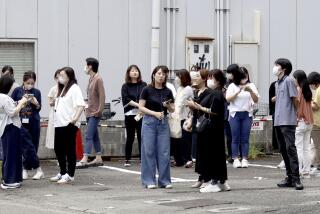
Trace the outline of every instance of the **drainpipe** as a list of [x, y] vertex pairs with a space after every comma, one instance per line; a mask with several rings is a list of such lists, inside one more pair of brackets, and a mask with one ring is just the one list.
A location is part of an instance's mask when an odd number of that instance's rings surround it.
[[220, 7], [220, 0], [216, 0], [216, 33], [217, 41], [216, 39], [217, 53], [216, 51], [217, 55], [217, 68], [220, 69], [220, 9], [219, 11]]
[[170, 70], [171, 70], [170, 66], [171, 66], [170, 62], [171, 54], [170, 56], [171, 49], [170, 51], [171, 33], [171, 27], [170, 6], [170, 0], [167, 0], [166, 3], [166, 34], [167, 32], [166, 39], [167, 44], [166, 53], [167, 51], [166, 58], [167, 58], [166, 63], [169, 69]]
[[175, 75], [174, 70], [175, 72], [175, 53], [176, 37], [176, 3], [175, 1], [177, 0], [172, 0], [172, 6], [173, 10], [172, 17], [172, 51], [171, 49], [172, 54], [171, 63], [172, 77], [176, 76]]
[[152, 29], [151, 48], [151, 70], [159, 64], [159, 56], [160, 38], [160, 0], [152, 0]]

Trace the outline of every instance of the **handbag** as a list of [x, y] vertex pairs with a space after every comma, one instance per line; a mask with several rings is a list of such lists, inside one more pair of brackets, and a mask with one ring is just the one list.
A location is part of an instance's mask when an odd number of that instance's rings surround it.
[[182, 136], [181, 120], [179, 118], [176, 114], [170, 114], [168, 118], [168, 122], [170, 131], [170, 136], [173, 138], [181, 138]]
[[183, 130], [187, 131], [188, 132], [192, 132], [192, 124], [193, 116], [191, 111], [190, 111], [186, 120], [184, 121], [183, 126]]
[[[197, 120], [196, 127], [197, 132], [200, 133], [206, 130], [206, 128], [210, 125], [211, 121], [210, 114], [208, 114], [208, 117], [206, 117], [207, 113], [204, 113], [204, 114], [200, 116]], [[214, 99], [211, 104], [210, 109], [212, 109], [212, 107]]]

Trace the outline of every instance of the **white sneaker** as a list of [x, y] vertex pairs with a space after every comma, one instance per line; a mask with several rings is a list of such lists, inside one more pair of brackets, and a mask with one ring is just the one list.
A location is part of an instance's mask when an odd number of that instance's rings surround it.
[[277, 167], [277, 168], [284, 169], [285, 169], [285, 165], [284, 160], [282, 160]]
[[209, 193], [220, 192], [222, 191], [220, 187], [219, 188], [218, 184], [211, 184], [211, 183], [204, 188], [200, 189], [200, 192], [203, 193]]
[[50, 178], [51, 183], [52, 182], [56, 182], [59, 181], [62, 177], [63, 176], [59, 173], [55, 176]]
[[22, 187], [21, 186], [21, 184], [20, 183], [16, 183], [8, 184], [2, 183], [1, 186], [1, 188], [6, 190], [7, 189], [14, 189]]
[[245, 159], [244, 158], [241, 162], [241, 167], [244, 168], [248, 168], [248, 161]]
[[153, 185], [147, 185], [147, 189], [156, 189], [156, 185], [152, 184]]
[[219, 181], [218, 185], [222, 192], [223, 191], [230, 191], [231, 189], [231, 188], [225, 180], [225, 183], [223, 184], [222, 185]]
[[237, 157], [235, 160], [234, 158], [233, 167], [234, 168], [241, 168], [241, 163]]
[[124, 167], [130, 167], [131, 165], [129, 160], [126, 160], [124, 164]]
[[172, 184], [169, 184], [165, 186], [165, 189], [172, 189], [173, 188]]
[[316, 176], [316, 177], [320, 176], [320, 169], [319, 171], [316, 167], [314, 168], [310, 171], [310, 175]]
[[28, 178], [28, 171], [24, 169], [23, 168], [22, 176], [23, 180], [27, 180]]
[[212, 182], [210, 181], [203, 183], [202, 184], [199, 188], [201, 189], [206, 187]]
[[201, 181], [197, 181], [196, 183], [191, 186], [191, 188], [200, 188], [201, 185], [202, 187], [203, 182]]
[[62, 175], [61, 179], [58, 181], [56, 182], [59, 184], [66, 184], [74, 182], [74, 178], [69, 176], [67, 172], [66, 174]]
[[44, 174], [41, 168], [39, 167], [37, 170], [36, 174], [33, 176], [33, 180], [39, 180], [43, 178], [44, 178]]

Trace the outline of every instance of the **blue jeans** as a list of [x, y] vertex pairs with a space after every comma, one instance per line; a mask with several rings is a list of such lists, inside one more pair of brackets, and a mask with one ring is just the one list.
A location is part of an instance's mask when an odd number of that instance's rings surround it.
[[252, 117], [249, 117], [249, 113], [247, 112], [236, 112], [235, 116], [234, 117], [230, 116], [229, 121], [231, 129], [232, 139], [232, 158], [238, 158], [239, 156], [239, 147], [241, 144], [241, 153], [243, 158], [246, 159], [248, 158], [249, 148], [249, 139], [252, 123]]
[[98, 126], [100, 119], [101, 118], [95, 117], [90, 117], [86, 119], [88, 120], [87, 121], [86, 138], [84, 155], [88, 156], [90, 155], [92, 150], [92, 146], [94, 146], [95, 151], [96, 155], [101, 155], [101, 147], [98, 130]]
[[159, 178], [158, 179], [158, 185], [161, 187], [171, 184], [170, 169], [170, 135], [167, 117], [160, 121], [153, 116], [145, 115], [142, 122], [142, 131], [141, 160], [141, 174], [142, 184], [146, 186], [149, 185], [156, 185], [156, 170], [158, 169]]

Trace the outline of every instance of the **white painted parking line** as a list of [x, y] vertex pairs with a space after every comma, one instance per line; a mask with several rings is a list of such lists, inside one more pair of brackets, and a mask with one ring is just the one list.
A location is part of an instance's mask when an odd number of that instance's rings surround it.
[[[104, 165], [105, 166], [100, 166], [98, 167], [103, 168], [116, 171], [127, 173], [139, 175], [141, 175], [141, 172], [137, 171], [129, 170], [121, 168], [108, 166]], [[175, 183], [191, 182], [195, 182], [198, 180], [194, 179], [187, 179], [171, 177], [172, 182]], [[157, 177], [159, 176], [157, 175], [156, 175]]]
[[277, 167], [276, 166], [268, 165], [253, 164], [252, 164], [253, 163], [249, 164], [249, 166], [258, 167], [269, 168], [273, 169], [277, 169]]

